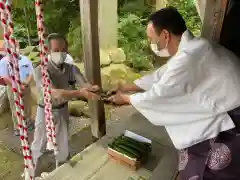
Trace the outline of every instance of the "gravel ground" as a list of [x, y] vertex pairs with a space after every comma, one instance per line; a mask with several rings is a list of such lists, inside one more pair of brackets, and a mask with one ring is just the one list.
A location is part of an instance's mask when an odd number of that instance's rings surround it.
[[[22, 167], [23, 161], [22, 156], [20, 152], [20, 146], [19, 137], [13, 137], [11, 129], [7, 129], [3, 130], [0, 130], [0, 171], [0, 180], [20, 180], [20, 175], [23, 171]], [[71, 157], [80, 152], [85, 148], [92, 143], [94, 139], [92, 137], [89, 118], [81, 117], [70, 117], [69, 132], [69, 139], [70, 139], [69, 143], [70, 157]], [[107, 124], [116, 123], [120, 118], [123, 119], [131, 114], [134, 110], [130, 107], [129, 106], [118, 108], [111, 110], [111, 120], [107, 120]], [[54, 158], [53, 153], [46, 153], [42, 156], [41, 160], [41, 165], [38, 172], [48, 172], [52, 171], [55, 167], [55, 162]], [[29, 133], [29, 138], [32, 142], [33, 133]]]

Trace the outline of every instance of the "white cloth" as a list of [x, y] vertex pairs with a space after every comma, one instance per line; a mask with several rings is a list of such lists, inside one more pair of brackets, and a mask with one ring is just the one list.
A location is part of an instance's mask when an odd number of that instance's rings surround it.
[[[34, 69], [31, 60], [28, 59], [28, 57], [20, 55], [19, 66], [20, 79], [23, 83], [27, 78], [28, 76], [33, 74], [34, 73]], [[11, 68], [9, 64], [9, 58], [10, 57], [6, 56], [2, 58], [0, 62], [0, 76], [3, 77], [10, 77], [12, 73], [13, 73]]]
[[74, 63], [74, 61], [71, 55], [69, 54], [67, 54], [65, 61], [65, 63], [72, 64]]
[[[74, 64], [74, 61], [71, 55], [69, 54], [68, 53], [64, 62], [70, 64]], [[50, 55], [48, 55], [48, 59], [50, 59]]]
[[[68, 107], [66, 104], [66, 106], [60, 109], [54, 109], [52, 113], [53, 113], [53, 120], [55, 125], [56, 133], [56, 139], [59, 150], [59, 152], [55, 157], [59, 162], [63, 162], [67, 160], [69, 154], [68, 139], [68, 128], [69, 120]], [[36, 166], [36, 168], [40, 168], [38, 166], [38, 161], [46, 149], [45, 148], [47, 142], [46, 131], [45, 117], [44, 108], [38, 107], [35, 122], [35, 126], [34, 139], [31, 146], [33, 161]]]
[[173, 143], [177, 149], [183, 149], [208, 139], [216, 137], [221, 132], [234, 128], [235, 126], [227, 112], [239, 106], [240, 104], [240, 83], [239, 66], [237, 57], [232, 53], [219, 45], [213, 45], [204, 39], [200, 38], [194, 38], [189, 31], [186, 31], [182, 37], [177, 54], [168, 61], [165, 68], [161, 68], [157, 70], [150, 77], [145, 77], [136, 81], [136, 84], [147, 91], [143, 93], [138, 93], [130, 96], [131, 104], [140, 112], [152, 123], [156, 125], [166, 126], [165, 127]]
[[7, 92], [7, 86], [0, 85], [0, 116], [4, 113], [5, 113], [6, 110], [8, 110], [9, 106]]

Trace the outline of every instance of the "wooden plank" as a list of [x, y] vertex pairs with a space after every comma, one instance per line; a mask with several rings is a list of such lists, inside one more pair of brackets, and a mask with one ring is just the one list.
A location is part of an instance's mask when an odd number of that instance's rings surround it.
[[[81, 20], [83, 51], [83, 56], [86, 75], [90, 83], [99, 85], [100, 88], [101, 86], [100, 63], [99, 46], [98, 23], [98, 0], [80, 0]], [[94, 137], [99, 138], [106, 134], [106, 125], [105, 118], [104, 105], [102, 101], [89, 101], [89, 106], [92, 117], [91, 118], [91, 125], [92, 133]]]
[[167, 0], [156, 0], [156, 10], [159, 10], [166, 7], [167, 3]]
[[206, 1], [208, 0], [195, 0], [195, 5], [197, 10], [202, 22], [203, 22], [205, 13], [206, 5]]
[[214, 41], [219, 42], [224, 19], [229, 1], [230, 0], [207, 0], [206, 2], [206, 6], [203, 24], [202, 29], [202, 37], [203, 37], [211, 41]]

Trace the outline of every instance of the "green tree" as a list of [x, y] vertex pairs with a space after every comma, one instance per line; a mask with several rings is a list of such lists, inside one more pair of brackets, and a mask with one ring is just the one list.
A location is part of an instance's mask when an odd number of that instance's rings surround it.
[[[60, 33], [64, 35], [67, 35], [69, 31], [69, 26], [72, 20], [79, 16], [79, 1], [77, 0], [68, 1], [64, 0], [50, 0], [46, 1], [42, 1], [45, 2], [43, 6], [44, 10], [45, 26], [47, 33], [51, 33], [56, 32]], [[15, 25], [15, 36], [25, 44], [29, 43], [29, 38], [31, 42], [32, 40], [37, 43], [37, 23], [36, 16], [35, 5], [33, 0], [14, 0], [14, 7], [13, 14]]]
[[200, 35], [201, 27], [201, 20], [196, 9], [196, 7], [194, 1], [195, 0], [168, 0], [168, 6], [173, 6], [177, 8], [180, 13], [181, 13], [185, 20], [188, 28], [196, 35]]
[[21, 45], [22, 43], [25, 44], [32, 45], [32, 40], [35, 38], [37, 30], [36, 23], [36, 18], [34, 5], [34, 1], [30, 0], [14, 0], [13, 3], [14, 10], [11, 12], [13, 12], [13, 16], [15, 27], [15, 34], [16, 38], [20, 41]]
[[69, 50], [71, 54], [72, 55], [77, 58], [81, 58], [82, 56], [82, 40], [81, 33], [80, 18], [78, 17], [71, 21], [69, 28], [69, 32], [67, 37], [69, 45]]

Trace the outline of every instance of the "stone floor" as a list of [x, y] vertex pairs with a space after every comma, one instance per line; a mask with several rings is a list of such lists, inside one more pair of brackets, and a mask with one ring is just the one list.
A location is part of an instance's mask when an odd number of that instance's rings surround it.
[[[5, 158], [0, 158], [0, 176], [0, 180], [19, 180], [21, 174], [23, 170], [23, 158], [20, 149], [20, 144], [19, 137], [13, 136], [11, 128], [7, 129], [0, 130], [0, 156]], [[86, 147], [92, 143], [93, 141], [91, 134], [91, 131], [89, 127], [89, 119], [72, 117], [70, 119], [70, 128], [69, 126], [70, 132], [69, 137], [70, 141], [69, 142], [70, 156], [72, 157], [83, 150]], [[55, 159], [52, 153], [46, 153], [41, 159], [42, 163], [40, 169], [39, 167], [39, 172], [51, 172], [55, 167]], [[33, 132], [29, 132], [29, 139], [31, 143], [33, 139]], [[11, 166], [17, 167], [13, 172]], [[2, 166], [5, 168], [1, 168]]]
[[[127, 107], [126, 109], [122, 108], [117, 110], [119, 113], [113, 113], [111, 120], [107, 122], [107, 135], [102, 138], [98, 141], [90, 146], [86, 149], [72, 158], [71, 160], [54, 171], [44, 178], [44, 180], [114, 180], [125, 180], [132, 179], [136, 180], [141, 178], [155, 180], [171, 180], [175, 179], [177, 168], [177, 155], [176, 151], [173, 147], [172, 143], [163, 127], [158, 127], [154, 126], [150, 123], [138, 113]], [[152, 140], [153, 144], [153, 151], [147, 163], [142, 166], [138, 171], [134, 171], [117, 163], [109, 158], [107, 154], [107, 144], [112, 141], [113, 138], [121, 134], [126, 129], [130, 130]]]
[[[91, 134], [91, 130], [89, 126], [89, 120], [84, 118], [71, 118], [70, 131], [70, 141], [69, 145], [72, 159], [57, 170], [53, 171], [50, 176], [45, 179], [48, 180], [113, 180], [127, 180], [126, 176], [136, 179], [140, 176], [148, 178], [152, 175], [151, 180], [170, 180], [174, 179], [176, 168], [177, 157], [176, 152], [164, 128], [154, 126], [145, 119], [131, 107], [127, 106], [126, 107], [116, 108], [111, 114], [111, 120], [107, 120], [107, 136], [106, 136], [94, 144], [89, 146], [93, 141]], [[136, 172], [132, 171], [109, 160], [106, 151], [107, 143], [114, 137], [122, 133], [126, 129], [130, 130], [148, 138], [153, 141], [153, 152], [148, 162], [143, 168]], [[0, 135], [0, 154], [5, 157], [0, 163], [0, 180], [18, 180], [22, 171], [22, 158], [19, 149], [19, 138], [13, 136], [11, 130], [1, 130]], [[38, 172], [51, 172], [55, 167], [54, 157], [52, 153], [47, 153], [41, 158], [42, 164]], [[30, 141], [32, 138], [32, 133], [30, 133]], [[14, 171], [10, 168], [14, 166]], [[87, 150], [83, 151], [87, 146]], [[58, 175], [61, 175], [60, 179]]]

